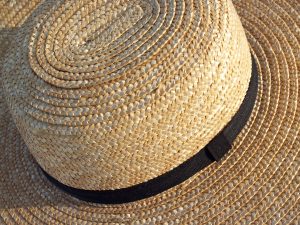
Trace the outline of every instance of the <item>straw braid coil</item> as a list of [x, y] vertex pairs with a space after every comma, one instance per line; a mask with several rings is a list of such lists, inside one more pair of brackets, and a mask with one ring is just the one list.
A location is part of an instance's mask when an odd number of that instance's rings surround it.
[[8, 53], [4, 71], [4, 86], [8, 102], [17, 125], [28, 147], [39, 164], [49, 173], [63, 183], [78, 188], [96, 190], [123, 188], [146, 181], [167, 172], [192, 156], [208, 143], [229, 121], [240, 105], [247, 90], [251, 71], [251, 60], [247, 41], [238, 17], [230, 1], [150, 1], [74, 1], [47, 1], [41, 4], [19, 31], [11, 43], [15, 50]]

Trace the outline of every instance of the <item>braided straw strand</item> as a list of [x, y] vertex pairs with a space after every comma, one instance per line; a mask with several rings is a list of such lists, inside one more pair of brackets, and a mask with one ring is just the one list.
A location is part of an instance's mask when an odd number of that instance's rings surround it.
[[31, 13], [41, 2], [41, 0], [23, 0], [19, 1], [15, 0], [0, 0], [0, 9], [1, 7], [0, 14], [0, 29], [7, 28], [11, 28], [20, 27], [28, 17]]

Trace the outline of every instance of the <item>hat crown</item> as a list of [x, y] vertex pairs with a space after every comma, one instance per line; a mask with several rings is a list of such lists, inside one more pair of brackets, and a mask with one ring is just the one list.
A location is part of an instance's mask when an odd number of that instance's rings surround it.
[[4, 70], [3, 84], [7, 100], [20, 132], [31, 152], [39, 164], [51, 175], [63, 183], [73, 187], [91, 190], [104, 190], [128, 187], [156, 177], [174, 168], [195, 154], [203, 147], [227, 124], [238, 109], [247, 90], [251, 72], [251, 62], [249, 49], [243, 29], [231, 1], [123, 1], [76, 1], [71, 3], [67, 1], [47, 1], [39, 6], [11, 42], [15, 49], [7, 53]]

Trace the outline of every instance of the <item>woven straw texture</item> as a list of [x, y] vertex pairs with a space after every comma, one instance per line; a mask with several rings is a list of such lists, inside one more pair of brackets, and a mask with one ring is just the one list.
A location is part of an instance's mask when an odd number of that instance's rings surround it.
[[48, 1], [40, 5], [10, 40], [12, 48], [8, 53], [4, 62], [3, 79], [7, 100], [22, 136], [37, 162], [50, 174], [65, 184], [78, 188], [96, 190], [123, 188], [147, 181], [172, 169], [191, 157], [203, 147], [228, 123], [239, 107], [247, 90], [251, 73], [251, 58], [246, 37], [233, 5], [226, 2], [204, 4], [199, 1], [177, 1], [173, 2], [143, 1], [111, 1], [107, 3], [87, 0], [71, 2]]
[[24, 0], [20, 1], [12, 0], [0, 0], [0, 53], [1, 51], [0, 57], [0, 61], [2, 56], [3, 58], [4, 52], [8, 49], [7, 47], [9, 44], [7, 36], [10, 34], [13, 35], [13, 32], [15, 28], [21, 26], [26, 19], [30, 16], [32, 11], [36, 8], [41, 1], [42, 0]]
[[[66, 27], [54, 37], [66, 37], [65, 42], [60, 43], [50, 38], [48, 45], [42, 37], [50, 32], [51, 24], [57, 17], [52, 13], [53, 18], [45, 17], [44, 35], [39, 26], [32, 30], [32, 25], [41, 20], [34, 11], [35, 20], [27, 22], [11, 45], [18, 48], [7, 52], [0, 72], [4, 88], [0, 94], [0, 224], [91, 224], [104, 223], [127, 224], [250, 224], [300, 224], [299, 172], [300, 126], [299, 86], [300, 52], [300, 3], [296, 0], [279, 1], [235, 0], [234, 4], [245, 30], [251, 50], [257, 62], [259, 71], [259, 90], [253, 113], [246, 126], [236, 140], [230, 153], [219, 163], [212, 164], [183, 183], [154, 197], [132, 203], [116, 205], [98, 205], [79, 201], [56, 189], [42, 174], [34, 160], [33, 156], [56, 177], [78, 186], [110, 188], [138, 182], [162, 171], [161, 164], [169, 168], [196, 152], [198, 132], [203, 136], [203, 144], [224, 126], [236, 110], [247, 87], [249, 76], [250, 63], [239, 22], [236, 18], [230, 1], [169, 1], [159, 12], [168, 15], [163, 11], [170, 7], [173, 20], [187, 25], [169, 25], [175, 34], [160, 33], [159, 37], [175, 38], [177, 45], [160, 52], [164, 43], [149, 37], [147, 43], [158, 42], [157, 51], [149, 51], [150, 56], [128, 56], [130, 49], [117, 42], [109, 43], [116, 38], [127, 38], [132, 49], [136, 49], [134, 43], [141, 39], [131, 40], [129, 35], [150, 35], [157, 27], [152, 24], [144, 34], [129, 29], [133, 24], [143, 26], [141, 13], [149, 6], [133, 4], [132, 20], [122, 21], [122, 17], [110, 26], [119, 26], [118, 23], [125, 24], [125, 30], [119, 30], [123, 35], [96, 27], [96, 33], [101, 32], [108, 36], [102, 40], [92, 35], [92, 41], [85, 37], [82, 43], [78, 41], [84, 33], [69, 37]], [[124, 124], [126, 135], [134, 130], [136, 149], [140, 151], [151, 149], [151, 141], [160, 139], [175, 141], [180, 145], [174, 146], [179, 159], [162, 154], [157, 160], [152, 171], [142, 171], [151, 164], [153, 151], [147, 153], [148, 158], [135, 159], [131, 164], [138, 164], [143, 175], [132, 180], [127, 177], [128, 172], [123, 170], [124, 177], [121, 184], [111, 182], [108, 187], [101, 183], [81, 184], [80, 179], [86, 179], [85, 174], [79, 179], [72, 172], [78, 173], [77, 162], [91, 169], [101, 159], [107, 157], [110, 162], [101, 162], [102, 165], [111, 165], [110, 171], [118, 171], [113, 159], [120, 160], [119, 144], [131, 144], [113, 134], [103, 145], [101, 158], [89, 158], [92, 150], [82, 151], [80, 159], [72, 156], [81, 152], [80, 148], [73, 148], [81, 143], [100, 146], [86, 135], [102, 136], [114, 129], [114, 120], [104, 120], [114, 114], [104, 115], [102, 120], [89, 125], [95, 118], [89, 115], [100, 115], [100, 111], [114, 108], [118, 111], [130, 110], [125, 119], [143, 117], [130, 112], [136, 107], [144, 108], [159, 100], [158, 110], [166, 107], [163, 116], [169, 113], [177, 116], [171, 130], [154, 130], [148, 125], [149, 132], [157, 133], [159, 137], [143, 142], [146, 132], [137, 132], [142, 126], [141, 121], [133, 121], [140, 126], [133, 129], [134, 123]], [[127, 70], [121, 59], [124, 52], [127, 60], [140, 60], [132, 63], [154, 62], [139, 68], [154, 71], [147, 73], [129, 71], [133, 64]], [[192, 17], [198, 18], [193, 8], [198, 6], [201, 32], [193, 37], [181, 39], [174, 34], [187, 35], [197, 34], [197, 27], [190, 28]], [[182, 113], [167, 107], [168, 97], [176, 102], [179, 98], [186, 98], [187, 105], [181, 103]], [[103, 55], [101, 60], [94, 56], [97, 63], [84, 61], [88, 52], [94, 50], [96, 46], [101, 46], [97, 50]], [[136, 106], [129, 99], [143, 98], [148, 93], [160, 93], [161, 99], [151, 95], [148, 101]], [[183, 50], [185, 60], [197, 60], [200, 68], [184, 67], [179, 54]], [[54, 43], [59, 47], [55, 56], [50, 54], [46, 62], [46, 49]], [[107, 68], [117, 70], [110, 76], [93, 73], [93, 66], [104, 73]], [[162, 70], [173, 65], [172, 69], [157, 80], [160, 69], [154, 70], [162, 62]], [[68, 135], [75, 145], [70, 148], [59, 146]], [[142, 83], [132, 84], [129, 97], [123, 85], [139, 79]], [[183, 113], [186, 125], [180, 128], [175, 122]], [[124, 164], [135, 154], [126, 155], [130, 148], [122, 152]], [[96, 123], [112, 121], [106, 125], [102, 134]], [[85, 120], [75, 119], [77, 113], [86, 114]], [[71, 172], [65, 177], [53, 168]], [[183, 68], [181, 74], [174, 75], [177, 66]], [[193, 48], [183, 47], [190, 39]], [[37, 10], [49, 9], [47, 4], [43, 4]], [[175, 57], [159, 59], [159, 54]], [[189, 93], [199, 97], [194, 103]], [[159, 148], [155, 153], [166, 149], [159, 145], [153, 145]], [[60, 162], [59, 154], [69, 157]], [[150, 6], [164, 4], [154, 0]], [[116, 47], [111, 50], [105, 49], [108, 44]], [[157, 125], [165, 125], [157, 116]], [[158, 112], [150, 106], [149, 114]], [[90, 134], [84, 127], [94, 128]], [[83, 137], [73, 135], [85, 131]], [[84, 20], [81, 27], [89, 27]], [[113, 101], [113, 95], [122, 96]], [[220, 32], [213, 35], [214, 28]], [[205, 115], [210, 118], [203, 123]], [[58, 6], [53, 12], [60, 12]], [[80, 44], [84, 43], [85, 47], [81, 49]], [[87, 53], [83, 50], [90, 46]], [[131, 76], [123, 77], [126, 72]], [[194, 13], [182, 13], [188, 10]], [[95, 86], [101, 86], [93, 92]], [[43, 155], [49, 159], [43, 161]], [[157, 84], [157, 89], [150, 91]], [[94, 111], [89, 111], [94, 104]], [[193, 69], [196, 73], [192, 76]]]
[[0, 29], [5, 28], [12, 28], [19, 27], [28, 17], [31, 13], [38, 5], [41, 1], [42, 0], [20, 0], [22, 1], [14, 0], [0, 0]]

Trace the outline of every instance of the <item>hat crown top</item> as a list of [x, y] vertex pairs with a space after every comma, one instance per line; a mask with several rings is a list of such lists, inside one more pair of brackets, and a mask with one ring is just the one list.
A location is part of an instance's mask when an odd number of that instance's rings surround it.
[[73, 187], [91, 190], [104, 190], [128, 187], [148, 180], [167, 172], [192, 156], [209, 142], [230, 120], [240, 106], [247, 89], [251, 72], [251, 61], [247, 41], [241, 24], [231, 1], [125, 1], [46, 1], [40, 5], [12, 41], [16, 50], [7, 53], [3, 84], [7, 99], [17, 125], [28, 147], [39, 164], [51, 175], [63, 183]]

